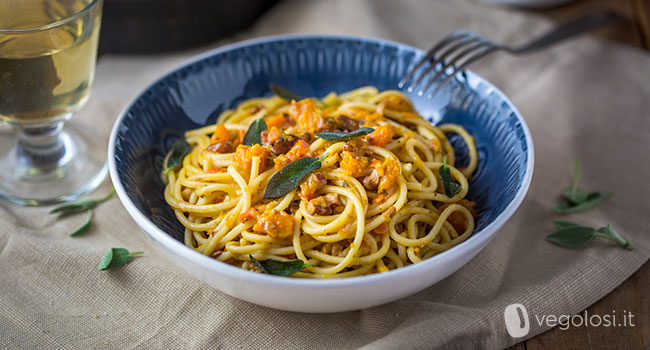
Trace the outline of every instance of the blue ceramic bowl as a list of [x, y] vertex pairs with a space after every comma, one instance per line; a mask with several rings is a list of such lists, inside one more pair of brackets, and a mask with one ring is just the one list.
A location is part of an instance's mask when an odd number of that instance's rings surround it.
[[[303, 36], [263, 38], [222, 47], [191, 60], [152, 84], [130, 104], [116, 122], [110, 138], [109, 153], [109, 170], [120, 200], [143, 231], [175, 261], [193, 275], [228, 294], [259, 304], [285, 310], [311, 312], [332, 312], [365, 308], [394, 300], [426, 288], [457, 270], [482, 249], [519, 206], [529, 186], [533, 169], [533, 143], [526, 124], [511, 102], [489, 82], [469, 71], [457, 75], [454, 81], [431, 100], [408, 92], [418, 112], [433, 123], [450, 122], [461, 124], [475, 137], [479, 155], [478, 168], [471, 180], [468, 198], [477, 202], [478, 218], [475, 233], [462, 244], [420, 263], [380, 274], [332, 280], [307, 280], [264, 275], [242, 270], [206, 257], [182, 244], [183, 228], [163, 199], [164, 186], [159, 176], [166, 151], [184, 131], [213, 123], [219, 114], [247, 99], [271, 94], [269, 84], [279, 84], [305, 96], [321, 96], [331, 91], [343, 92], [366, 85], [376, 86], [379, 90], [396, 89], [398, 80], [424, 55], [421, 50], [401, 44], [382, 40], [339, 36]], [[462, 148], [463, 142], [452, 138], [455, 147]]]

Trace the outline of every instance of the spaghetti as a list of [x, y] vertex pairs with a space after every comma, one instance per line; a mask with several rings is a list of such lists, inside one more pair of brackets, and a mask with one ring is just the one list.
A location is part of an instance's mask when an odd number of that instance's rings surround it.
[[[415, 113], [412, 103], [404, 94], [393, 90], [379, 92], [375, 87], [364, 87], [339, 95], [332, 93], [321, 99], [290, 100], [277, 96], [246, 100], [235, 109], [223, 112], [215, 124], [186, 132], [186, 141], [193, 148], [179, 167], [165, 175], [166, 186], [164, 197], [185, 229], [185, 244], [202, 253], [216, 259], [249, 270], [262, 271], [253, 261], [271, 259], [281, 261], [299, 259], [310, 265], [290, 276], [314, 278], [348, 277], [386, 271], [422, 261], [465, 241], [474, 231], [474, 203], [464, 199], [468, 191], [468, 179], [477, 167], [477, 153], [473, 137], [460, 125], [448, 124], [434, 126]], [[288, 164], [305, 157], [323, 157], [321, 167], [303, 178], [298, 187], [276, 199], [264, 199], [265, 191], [270, 178]], [[445, 133], [457, 133], [467, 145], [469, 162], [464, 169], [454, 168], [454, 150]], [[260, 144], [243, 145], [244, 136], [251, 124], [264, 119], [266, 129], [259, 135]], [[364, 136], [327, 140], [316, 135], [324, 131], [352, 135], [363, 126], [373, 128]], [[445, 193], [443, 169], [451, 179], [458, 193]]]

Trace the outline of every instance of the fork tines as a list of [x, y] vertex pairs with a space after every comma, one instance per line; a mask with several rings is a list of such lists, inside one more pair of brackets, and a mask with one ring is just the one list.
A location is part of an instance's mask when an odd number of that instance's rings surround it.
[[473, 32], [472, 31], [455, 31], [440, 41], [430, 49], [427, 53], [403, 78], [398, 85], [400, 88], [404, 88], [410, 82], [406, 90], [410, 92], [414, 91], [427, 76], [435, 72], [419, 90], [417, 93], [421, 97], [436, 81], [440, 80], [434, 89], [429, 93], [428, 98], [430, 98], [452, 79], [457, 73], [473, 62], [498, 48], [497, 45]]

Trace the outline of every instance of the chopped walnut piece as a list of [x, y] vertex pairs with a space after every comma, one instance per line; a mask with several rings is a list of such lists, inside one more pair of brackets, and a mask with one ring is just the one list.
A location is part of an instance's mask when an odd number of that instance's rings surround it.
[[337, 122], [340, 123], [344, 130], [344, 131], [349, 132], [354, 131], [360, 128], [361, 124], [362, 124], [361, 121], [351, 118], [345, 115], [341, 114], [336, 119]]
[[379, 185], [380, 181], [380, 177], [378, 173], [377, 169], [373, 169], [371, 173], [367, 176], [363, 178], [362, 183], [365, 189], [368, 190], [376, 190]]
[[324, 216], [333, 214], [335, 209], [342, 204], [340, 200], [339, 195], [335, 193], [330, 193], [323, 196], [317, 197], [309, 201], [307, 205], [307, 211], [312, 215], [319, 215]]
[[283, 137], [281, 137], [273, 143], [270, 148], [270, 149], [273, 153], [277, 155], [284, 154], [288, 153], [291, 149], [295, 142], [295, 140], [291, 140]]
[[232, 143], [229, 141], [222, 141], [215, 143], [208, 146], [205, 148], [209, 151], [217, 153], [232, 153], [234, 150]]

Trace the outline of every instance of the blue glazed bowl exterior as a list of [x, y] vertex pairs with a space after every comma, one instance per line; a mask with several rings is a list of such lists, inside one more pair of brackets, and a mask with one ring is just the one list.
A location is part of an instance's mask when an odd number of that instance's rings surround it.
[[[478, 252], [521, 203], [530, 183], [533, 167], [533, 144], [525, 122], [509, 100], [488, 82], [469, 71], [457, 75], [455, 80], [432, 99], [405, 92], [413, 101], [418, 112], [435, 124], [449, 122], [462, 125], [475, 137], [479, 158], [477, 171], [470, 181], [469, 199], [477, 202], [478, 216], [476, 231], [467, 241], [422, 263], [395, 270], [383, 274], [324, 281], [301, 280], [256, 274], [209, 259], [182, 244], [183, 228], [163, 198], [164, 185], [159, 176], [166, 151], [184, 131], [214, 123], [220, 113], [250, 98], [270, 95], [269, 84], [279, 84], [305, 96], [322, 96], [331, 91], [342, 92], [370, 84], [381, 90], [397, 88], [397, 82], [423, 55], [422, 51], [402, 44], [374, 39], [333, 36], [280, 36], [249, 41], [217, 49], [192, 60], [153, 83], [127, 107], [114, 126], [109, 147], [109, 168], [120, 199], [141, 228], [176, 261], [197, 277], [227, 293], [259, 304], [287, 310], [324, 312], [358, 309], [379, 304], [416, 292], [454, 272]], [[393, 290], [377, 294], [373, 301], [362, 300], [320, 307], [308, 297], [287, 299], [286, 289], [317, 288], [328, 297], [338, 291], [368, 293], [364, 288], [379, 287], [383, 282]], [[434, 270], [438, 271], [402, 290], [389, 283], [409, 276], [414, 277]], [[262, 300], [249, 291], [253, 285], [277, 289], [278, 297], [268, 296]], [[452, 142], [460, 154], [465, 154], [463, 142], [457, 137], [452, 137]], [[461, 167], [466, 160], [462, 155], [458, 161]]]

